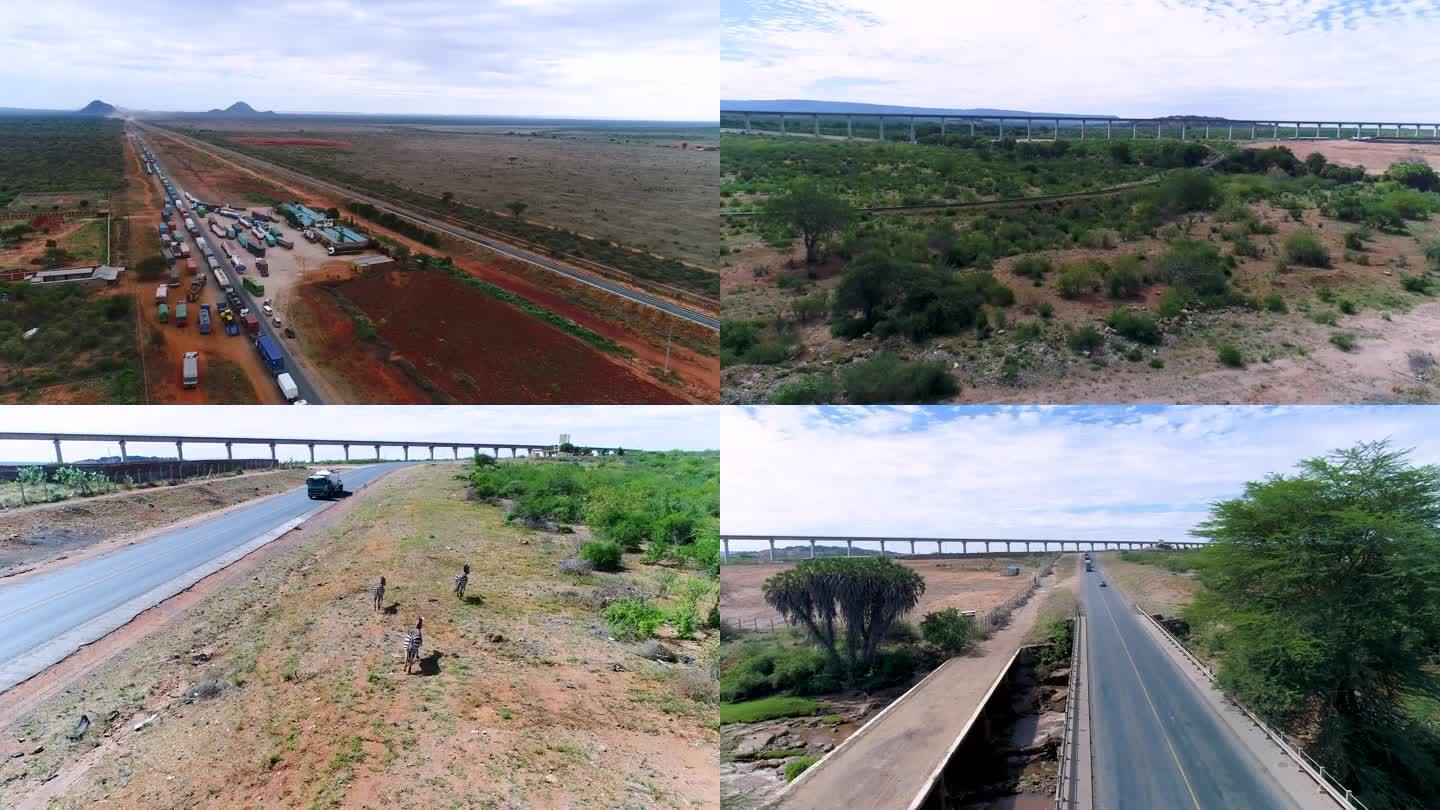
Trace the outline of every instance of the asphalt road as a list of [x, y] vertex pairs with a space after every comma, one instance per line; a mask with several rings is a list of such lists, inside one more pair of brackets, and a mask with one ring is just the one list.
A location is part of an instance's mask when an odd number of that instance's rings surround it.
[[[244, 287], [240, 280], [246, 277], [235, 272], [226, 259], [226, 253], [221, 243], [210, 234], [203, 220], [196, 220], [201, 228], [201, 235], [197, 237], [184, 231], [184, 216], [193, 217], [193, 209], [184, 215], [177, 213], [172, 219], [195, 245], [193, 255], [199, 267], [206, 267], [205, 258], [199, 243], [207, 243], [224, 267], [234, 289], [244, 303], [256, 316], [263, 334], [268, 335], [284, 356], [284, 370], [290, 374], [302, 399], [309, 405], [325, 404], [315, 387], [293, 359], [286, 338], [275, 328], [264, 314], [255, 298]], [[184, 198], [185, 191], [171, 170], [160, 161], [159, 156], [151, 149], [156, 165], [162, 169], [181, 200], [185, 200], [188, 209], [190, 202]], [[221, 339], [233, 339], [225, 333], [217, 313], [212, 312], [213, 324], [212, 336], [218, 335]], [[255, 343], [243, 329], [238, 337]], [[188, 281], [182, 276], [182, 292], [188, 288]], [[153, 179], [163, 191], [163, 183], [158, 176]], [[248, 254], [244, 254], [246, 260], [254, 259]], [[216, 221], [230, 222], [222, 218]], [[198, 311], [192, 318], [198, 319]]]
[[[180, 591], [282, 533], [297, 520], [327, 509], [334, 502], [309, 499], [303, 486], [187, 527], [163, 532], [147, 541], [76, 562], [0, 588], [0, 691], [7, 690], [133, 619], [136, 615]], [[405, 462], [370, 465], [343, 471], [346, 491], [355, 491]]]
[[388, 203], [266, 161], [167, 131], [168, 135], [176, 137], [201, 149], [222, 154], [235, 160], [261, 166], [267, 171], [286, 176], [339, 194], [347, 198], [361, 201], [411, 221], [465, 240], [510, 257], [552, 271], [627, 299], [718, 331], [720, 327], [719, 319], [709, 316], [595, 275], [583, 272], [530, 252], [427, 217], [417, 215]]
[[1243, 807], [1249, 810], [1299, 810], [1295, 804], [1141, 625], [1141, 619], [1114, 587], [1099, 588], [1104, 572], [1082, 573], [1082, 596], [1087, 614], [1094, 804], [1095, 808], [1166, 808], [1170, 810], [1208, 810], [1212, 808]]

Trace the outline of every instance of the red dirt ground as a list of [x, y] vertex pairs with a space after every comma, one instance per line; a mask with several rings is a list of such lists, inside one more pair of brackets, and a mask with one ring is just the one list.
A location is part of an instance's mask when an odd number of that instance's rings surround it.
[[[365, 275], [339, 285], [336, 290], [366, 313], [376, 324], [382, 338], [419, 369], [428, 378], [458, 400], [502, 404], [549, 403], [683, 403], [681, 399], [635, 375], [619, 364], [597, 365], [594, 349], [509, 306], [436, 272], [385, 272]], [[487, 358], [504, 357], [504, 363], [487, 363]]]
[[236, 137], [228, 139], [232, 142], [249, 145], [264, 146], [297, 146], [335, 148], [350, 148], [354, 145], [345, 141], [319, 139], [275, 137], [270, 138], [264, 137]]

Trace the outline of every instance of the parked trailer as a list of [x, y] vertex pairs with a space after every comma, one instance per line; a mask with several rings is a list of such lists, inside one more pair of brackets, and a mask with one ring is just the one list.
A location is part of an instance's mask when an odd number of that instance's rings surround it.
[[256, 269], [262, 277], [268, 277], [269, 273], [268, 262], [264, 259], [258, 259], [256, 262]]
[[246, 312], [241, 319], [242, 323], [246, 331], [252, 335], [258, 335], [259, 331], [259, 324], [254, 314]]
[[237, 241], [241, 247], [257, 257], [263, 257], [265, 253], [265, 246], [257, 243], [250, 240], [244, 232], [237, 235]]
[[182, 327], [186, 325], [188, 312], [187, 307], [187, 302], [182, 300], [176, 304], [175, 311], [175, 322], [178, 327]]
[[195, 388], [198, 384], [198, 352], [193, 351], [184, 353], [182, 364], [182, 383], [184, 388]]
[[210, 226], [211, 231], [219, 238], [226, 238], [228, 234], [226, 230], [216, 223], [212, 222], [211, 221]]
[[285, 370], [284, 357], [271, 338], [266, 335], [261, 335], [256, 338], [255, 345], [260, 357], [272, 374], [278, 373]]
[[168, 234], [168, 226], [163, 222], [158, 225], [158, 232], [163, 240]]
[[168, 300], [168, 285], [161, 285], [156, 288], [155, 297], [155, 302], [164, 302]]
[[168, 286], [172, 287], [176, 287], [180, 286], [181, 280], [181, 276], [180, 267], [177, 265], [172, 265], [169, 269], [169, 279]]
[[220, 270], [221, 266], [217, 258], [212, 254], [208, 254], [206, 257], [208, 267], [212, 272]]
[[264, 238], [267, 247], [276, 247], [276, 241], [274, 236], [267, 233]]
[[198, 323], [200, 333], [208, 335], [212, 333], [211, 309], [209, 304], [201, 304], [199, 308]]
[[249, 292], [254, 295], [260, 296], [264, 296], [264, 286], [258, 283], [251, 278], [244, 278], [241, 285]]
[[198, 267], [195, 259], [190, 258], [185, 261], [186, 269], [189, 275], [194, 275], [197, 273]]
[[168, 322], [169, 314], [169, 309], [167, 303], [160, 303], [158, 306], [158, 319], [160, 323], [164, 323]]
[[200, 232], [199, 228], [195, 221], [191, 217], [186, 217], [185, 221], [186, 229], [193, 235], [198, 236]]
[[189, 257], [191, 254], [191, 249], [188, 243], [182, 243], [180, 246], [180, 252], [183, 257]]
[[213, 271], [217, 281], [217, 285], [222, 289], [227, 290], [231, 289], [231, 284], [227, 276], [223, 270], [218, 268]]
[[161, 258], [168, 266], [174, 263], [175, 259], [172, 253], [168, 247], [162, 247], [161, 254]]
[[278, 246], [288, 249], [293, 249], [293, 242], [282, 237], [275, 237], [275, 241]]

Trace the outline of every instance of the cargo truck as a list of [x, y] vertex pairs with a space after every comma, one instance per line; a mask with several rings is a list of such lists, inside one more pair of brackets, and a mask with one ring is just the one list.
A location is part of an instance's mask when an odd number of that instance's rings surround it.
[[256, 349], [264, 363], [272, 374], [279, 373], [285, 371], [284, 356], [268, 335], [260, 335], [255, 342]]
[[199, 235], [199, 228], [195, 221], [191, 217], [186, 217], [185, 221], [186, 229], [193, 235]]
[[206, 335], [211, 334], [212, 330], [211, 311], [210, 305], [206, 304], [201, 304], [199, 308], [198, 321], [199, 332]]
[[1085, 571], [1090, 572], [1094, 571], [1094, 561], [1087, 559], [1085, 562]]
[[289, 372], [276, 375], [276, 382], [282, 394], [288, 402], [295, 403], [299, 398], [299, 390]]
[[175, 260], [173, 255], [168, 247], [162, 247], [161, 254], [162, 260], [168, 265], [173, 264]]
[[184, 327], [187, 323], [187, 302], [182, 300], [177, 303], [175, 309], [175, 322], [178, 327]]
[[216, 278], [218, 286], [222, 289], [227, 291], [231, 288], [231, 284], [223, 269], [215, 269], [214, 274]]
[[198, 267], [195, 259], [191, 258], [187, 258], [185, 263], [186, 269], [189, 275], [197, 275]]
[[181, 256], [187, 258], [191, 256], [191, 248], [189, 244], [181, 242], [180, 246], [180, 250]]
[[193, 351], [184, 353], [182, 365], [182, 383], [184, 388], [195, 388], [198, 384], [198, 352]]
[[327, 499], [344, 495], [345, 491], [343, 483], [338, 472], [330, 470], [318, 470], [307, 478], [306, 482], [307, 494], [310, 499]]
[[268, 262], [264, 259], [258, 259], [256, 262], [256, 269], [262, 277], [268, 277], [269, 273]]
[[179, 287], [181, 282], [181, 275], [180, 266], [172, 264], [169, 270], [169, 281], [168, 286], [173, 287]]
[[169, 316], [169, 309], [167, 304], [162, 302], [163, 303], [158, 304], [158, 318], [159, 322], [164, 323], [168, 322]]
[[264, 238], [267, 247], [275, 247], [276, 245], [275, 237], [267, 233]]
[[275, 237], [275, 241], [278, 246], [288, 249], [293, 249], [293, 242], [282, 237]]
[[252, 335], [259, 335], [259, 324], [254, 314], [246, 312], [241, 319], [242, 323], [246, 332]]
[[242, 282], [242, 286], [249, 292], [254, 295], [260, 296], [264, 295], [264, 287], [250, 278], [245, 278]]
[[162, 238], [162, 240], [167, 236], [168, 232], [168, 226], [163, 222], [158, 225], [158, 231]]
[[218, 224], [211, 221], [210, 226], [211, 231], [219, 238], [227, 238], [227, 231]]

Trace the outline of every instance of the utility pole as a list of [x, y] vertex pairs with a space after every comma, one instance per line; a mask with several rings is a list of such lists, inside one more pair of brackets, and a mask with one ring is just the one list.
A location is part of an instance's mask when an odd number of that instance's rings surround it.
[[669, 372], [669, 365], [671, 350], [671, 346], [673, 342], [673, 319], [668, 326], [667, 331], [667, 345], [664, 366], [664, 372], [668, 374]]

